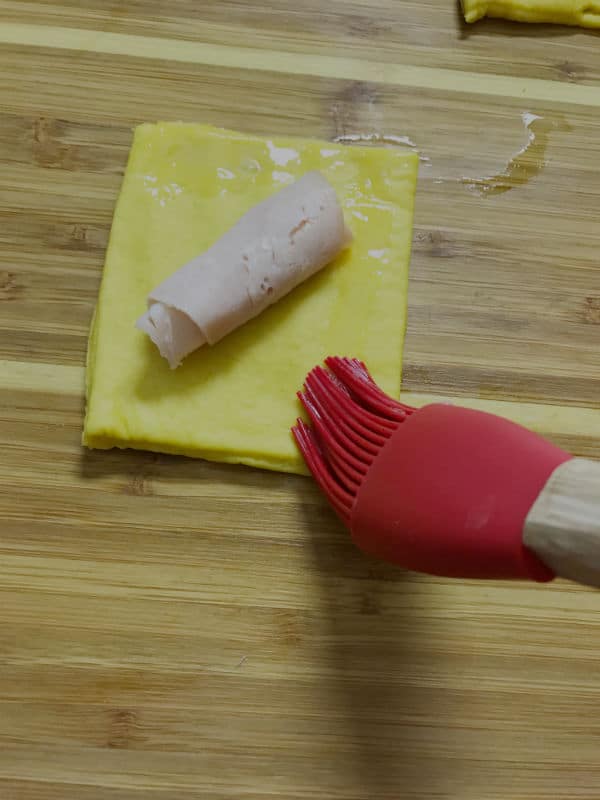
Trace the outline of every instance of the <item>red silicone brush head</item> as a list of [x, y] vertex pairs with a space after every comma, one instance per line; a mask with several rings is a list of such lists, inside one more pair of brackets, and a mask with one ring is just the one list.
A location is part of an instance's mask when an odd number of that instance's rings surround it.
[[339, 515], [347, 523], [357, 544], [365, 551], [414, 570], [455, 577], [552, 579], [552, 573], [522, 543], [523, 526], [528, 512], [555, 468], [571, 457], [541, 437], [498, 416], [439, 403], [416, 410], [389, 398], [376, 386], [364, 365], [356, 360], [329, 358], [326, 362], [328, 370], [318, 367], [310, 373], [300, 397], [312, 421], [312, 428], [300, 421], [294, 433], [311, 471]]
[[382, 392], [372, 379], [365, 365], [357, 359], [329, 358], [325, 361], [330, 371], [317, 367], [309, 373], [302, 391], [298, 395], [312, 421], [312, 429], [299, 418], [293, 433], [310, 470], [338, 514], [349, 525], [357, 494], [374, 459], [398, 426], [414, 409], [399, 403]]

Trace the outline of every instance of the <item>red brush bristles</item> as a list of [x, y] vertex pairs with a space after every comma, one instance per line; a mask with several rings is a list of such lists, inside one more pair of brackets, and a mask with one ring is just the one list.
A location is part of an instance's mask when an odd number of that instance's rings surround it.
[[300, 419], [292, 432], [311, 472], [341, 518], [348, 524], [356, 494], [374, 458], [395, 430], [415, 409], [395, 401], [379, 389], [363, 363], [356, 359], [329, 357], [325, 362], [328, 369], [317, 367], [308, 374], [303, 391], [297, 394], [312, 421], [312, 428]]

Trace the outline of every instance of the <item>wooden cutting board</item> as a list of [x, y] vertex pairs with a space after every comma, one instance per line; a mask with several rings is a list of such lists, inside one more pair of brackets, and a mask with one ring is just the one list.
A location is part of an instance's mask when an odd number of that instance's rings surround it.
[[452, 0], [126, 0], [42, 0], [36, 3], [0, 0], [0, 797], [4, 800], [185, 800], [199, 799], [486, 800], [597, 799], [600, 795], [600, 594], [561, 582], [548, 586], [464, 583], [412, 575], [362, 558], [307, 479], [134, 452], [85, 452], [80, 448], [85, 347], [114, 206], [135, 123], [158, 119], [202, 121], [258, 133], [334, 136], [364, 133], [409, 138], [421, 152], [405, 374], [406, 398], [417, 402], [440, 396], [493, 409], [538, 428], [578, 454], [600, 454], [600, 61], [597, 36], [581, 31], [487, 21], [466, 29]]

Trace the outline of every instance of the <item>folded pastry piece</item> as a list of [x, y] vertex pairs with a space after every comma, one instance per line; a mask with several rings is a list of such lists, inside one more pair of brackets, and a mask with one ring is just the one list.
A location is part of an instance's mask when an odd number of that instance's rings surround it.
[[251, 209], [206, 252], [187, 263], [150, 293], [148, 303], [149, 309], [136, 323], [137, 327], [148, 334], [174, 370], [185, 356], [206, 343], [213, 344], [260, 313], [333, 260], [353, 237], [345, 223], [342, 209], [333, 188], [319, 172], [313, 170]]
[[594, 28], [600, 28], [600, 0], [461, 0], [465, 19], [469, 23], [473, 22], [486, 16], [504, 18], [516, 21], [538, 23], [553, 23]]
[[[87, 398], [84, 443], [93, 448], [130, 447], [252, 465], [291, 472], [306, 471], [289, 429], [301, 410], [295, 394], [309, 369], [331, 353], [351, 353], [368, 362], [375, 378], [389, 394], [399, 397], [413, 209], [419, 156], [400, 147], [347, 146], [309, 139], [260, 137], [194, 124], [160, 123], [137, 128], [112, 227], [88, 351]], [[208, 250], [253, 209], [316, 169], [334, 189], [355, 240], [334, 261], [274, 304], [212, 346], [204, 346], [187, 356], [179, 368], [172, 371], [148, 336], [134, 328], [133, 321], [143, 312], [148, 296], [182, 266]], [[169, 325], [188, 325], [187, 331], [174, 331], [175, 336], [197, 335], [198, 327], [185, 315], [169, 315]], [[160, 302], [155, 304], [154, 326], [163, 324]], [[209, 336], [218, 336], [220, 326], [210, 327]], [[253, 290], [260, 295], [260, 281]]]

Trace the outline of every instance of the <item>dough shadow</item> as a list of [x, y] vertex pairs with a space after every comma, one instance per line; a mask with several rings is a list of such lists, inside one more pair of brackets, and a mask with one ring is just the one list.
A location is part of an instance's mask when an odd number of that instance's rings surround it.
[[[357, 797], [435, 796], [451, 777], [437, 769], [429, 775], [423, 772], [422, 763], [410, 766], [415, 749], [406, 747], [406, 729], [416, 729], [420, 715], [433, 716], [436, 710], [425, 706], [426, 691], [412, 685], [408, 676], [415, 663], [415, 653], [407, 650], [401, 632], [411, 625], [426, 644], [428, 635], [420, 619], [406, 619], [406, 600], [401, 600], [421, 578], [388, 564], [368, 558], [357, 549], [346, 529], [325, 501], [307, 503], [304, 489], [298, 501], [304, 530], [315, 532], [308, 544], [319, 582], [323, 616], [328, 622], [325, 645], [329, 652], [324, 656], [334, 673], [330, 690], [346, 739], [342, 745], [348, 752], [348, 771], [353, 773]], [[321, 495], [315, 485], [314, 492]]]
[[230, 464], [183, 456], [130, 448], [113, 448], [109, 450], [93, 450], [82, 448], [79, 461], [79, 476], [86, 481], [99, 481], [109, 478], [122, 478], [122, 490], [124, 494], [153, 495], [158, 484], [200, 484], [206, 481], [213, 483], [232, 483], [241, 488], [259, 491], [264, 490], [265, 481], [269, 481], [269, 488], [289, 492], [300, 476], [263, 470], [240, 464]]

